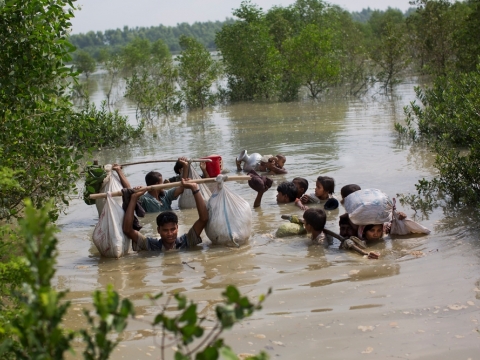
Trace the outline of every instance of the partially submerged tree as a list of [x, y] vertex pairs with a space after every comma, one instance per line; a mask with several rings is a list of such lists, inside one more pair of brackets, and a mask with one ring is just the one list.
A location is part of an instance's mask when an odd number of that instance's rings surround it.
[[192, 38], [182, 36], [180, 39], [180, 44], [183, 50], [178, 58], [179, 81], [183, 94], [186, 103], [189, 108], [203, 108], [214, 103], [214, 97], [211, 91], [212, 85], [218, 77], [219, 73], [219, 67], [216, 61], [213, 60], [209, 51], [199, 42]]
[[370, 56], [377, 68], [376, 75], [376, 80], [382, 83], [382, 86], [386, 91], [399, 81], [398, 76], [401, 72], [405, 70], [411, 61], [410, 55], [408, 51], [408, 44], [407, 29], [403, 15], [400, 10], [389, 9], [385, 12], [374, 11], [368, 23], [372, 31], [372, 38], [370, 44]]
[[282, 71], [281, 57], [269, 32], [268, 24], [265, 20], [265, 16], [261, 9], [249, 2], [243, 1], [239, 9], [234, 10], [233, 14], [240, 19], [236, 22], [225, 26], [217, 33], [216, 40], [217, 47], [221, 52], [230, 93], [231, 100], [244, 100], [271, 99], [277, 97]]
[[84, 74], [88, 82], [88, 80], [90, 75], [95, 71], [96, 67], [96, 63], [94, 58], [88, 53], [84, 51], [78, 51], [75, 56], [74, 63], [75, 67], [79, 72]]
[[284, 45], [287, 62], [293, 73], [308, 89], [311, 97], [316, 99], [320, 93], [329, 87], [335, 85], [339, 78], [340, 70], [340, 63], [335, 55], [335, 51], [332, 42], [332, 35], [330, 30], [323, 30], [314, 24], [308, 24], [301, 32], [298, 36], [288, 39]]

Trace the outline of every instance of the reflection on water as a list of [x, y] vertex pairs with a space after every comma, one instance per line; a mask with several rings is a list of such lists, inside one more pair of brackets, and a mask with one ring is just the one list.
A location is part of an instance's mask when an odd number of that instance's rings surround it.
[[[238, 249], [211, 246], [205, 234], [203, 246], [189, 252], [149, 253], [132, 253], [118, 260], [101, 258], [91, 242], [91, 234], [98, 218], [95, 209], [76, 199], [58, 223], [61, 229], [56, 284], [59, 289], [71, 289], [68, 298], [77, 304], [90, 304], [90, 291], [112, 284], [117, 291], [135, 302], [138, 316], [152, 317], [158, 310], [144, 295], [160, 293], [171, 294], [182, 292], [199, 304], [202, 315], [211, 316], [226, 284], [234, 284], [245, 294], [255, 297], [272, 287], [274, 299], [266, 304], [267, 314], [280, 318], [317, 313], [333, 313], [349, 310], [363, 311], [386, 305], [380, 301], [371, 301], [394, 296], [396, 300], [403, 298], [392, 284], [398, 282], [408, 288], [408, 279], [421, 280], [424, 275], [419, 266], [439, 266], [446, 252], [452, 268], [462, 264], [465, 256], [478, 254], [478, 241], [467, 229], [478, 216], [472, 213], [465, 214], [465, 219], [445, 218], [441, 208], [420, 221], [433, 232], [428, 236], [386, 237], [385, 241], [372, 245], [372, 250], [382, 253], [379, 261], [365, 259], [357, 254], [338, 250], [339, 241], [330, 246], [312, 245], [307, 235], [279, 239], [274, 236], [284, 214], [302, 214], [301, 210], [291, 204], [276, 205], [276, 183], [304, 176], [309, 182], [311, 192], [319, 175], [332, 176], [336, 182], [336, 195], [345, 184], [355, 183], [364, 188], [380, 188], [392, 198], [398, 193], [414, 193], [417, 179], [433, 177], [433, 154], [423, 148], [398, 141], [394, 131], [394, 122], [403, 122], [402, 108], [414, 99], [413, 83], [400, 85], [391, 98], [378, 97], [364, 100], [339, 98], [316, 102], [274, 103], [241, 103], [162, 118], [147, 124], [145, 138], [127, 146], [105, 150], [95, 155], [101, 164], [117, 162], [124, 163], [181, 156], [198, 157], [216, 153], [223, 157], [224, 167], [232, 173], [236, 172], [234, 159], [243, 149], [264, 154], [285, 154], [288, 174], [274, 176], [274, 186], [264, 195], [261, 208], [253, 209], [252, 235], [249, 244]], [[167, 176], [173, 176], [173, 163], [157, 163], [125, 167], [125, 172], [132, 185], [142, 185], [147, 171], [156, 170]], [[252, 204], [256, 194], [246, 183], [229, 182], [227, 186]], [[181, 233], [185, 233], [198, 216], [194, 209], [178, 211]], [[128, 338], [133, 341], [153, 334], [143, 331], [145, 324], [132, 324]], [[153, 235], [156, 229], [154, 213], [140, 220], [144, 226], [142, 233]], [[336, 212], [329, 212], [326, 227], [338, 232], [338, 216], [345, 211], [341, 206]], [[135, 125], [134, 107], [123, 99], [117, 104]], [[96, 104], [102, 99], [105, 88], [101, 83], [89, 88]], [[384, 290], [363, 291], [362, 287], [381, 283]], [[398, 207], [410, 217], [415, 215], [411, 209], [402, 207]], [[407, 306], [417, 307], [415, 299], [406, 298]], [[469, 290], [478, 279], [467, 278]], [[452, 239], [459, 243], [456, 253], [452, 246]]]

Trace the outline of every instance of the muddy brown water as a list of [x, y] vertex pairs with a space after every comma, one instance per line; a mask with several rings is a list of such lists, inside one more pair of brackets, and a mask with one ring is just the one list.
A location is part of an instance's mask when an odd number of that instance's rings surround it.
[[[229, 105], [165, 118], [148, 125], [146, 139], [118, 149], [102, 151], [97, 157], [100, 163], [123, 163], [181, 156], [197, 157], [215, 153], [223, 157], [225, 168], [235, 173], [235, 157], [242, 149], [263, 154], [286, 154], [288, 174], [274, 177], [274, 186], [266, 193], [261, 207], [253, 210], [253, 228], [249, 244], [238, 248], [210, 247], [204, 233], [205, 244], [191, 251], [162, 253], [132, 253], [118, 260], [100, 257], [90, 237], [98, 218], [95, 208], [76, 198], [59, 221], [59, 253], [55, 285], [58, 290], [70, 289], [67, 298], [73, 302], [65, 325], [74, 329], [85, 325], [80, 309], [91, 308], [91, 293], [110, 284], [122, 295], [134, 301], [137, 317], [130, 322], [112, 359], [139, 359], [160, 358], [159, 334], [148, 324], [161, 309], [144, 297], [148, 294], [182, 292], [198, 304], [202, 315], [212, 318], [225, 285], [232, 284], [253, 299], [273, 288], [262, 309], [224, 334], [226, 341], [238, 354], [254, 354], [264, 349], [272, 359], [346, 359], [361, 357], [372, 359], [480, 359], [480, 242], [472, 227], [478, 219], [469, 218], [469, 214], [456, 218], [437, 209], [426, 218], [416, 219], [433, 231], [427, 236], [388, 237], [372, 248], [382, 254], [380, 260], [368, 260], [354, 253], [339, 250], [337, 242], [332, 246], [313, 245], [307, 235], [278, 239], [274, 232], [282, 222], [281, 214], [302, 214], [299, 209], [290, 204], [277, 205], [275, 201], [275, 184], [298, 176], [307, 178], [312, 192], [318, 175], [332, 176], [336, 182], [336, 194], [344, 184], [357, 183], [363, 188], [379, 188], [393, 198], [399, 193], [413, 193], [418, 179], [432, 177], [434, 156], [425, 149], [398, 141], [393, 124], [404, 119], [402, 108], [414, 99], [413, 80], [397, 87], [393, 96], [370, 96], [365, 99], [335, 99], [272, 104], [252, 103]], [[132, 184], [141, 185], [147, 171], [157, 170], [166, 176], [173, 176], [173, 164], [160, 163], [126, 167], [125, 172]], [[226, 185], [253, 205], [256, 193], [245, 183], [233, 182]], [[196, 219], [196, 210], [178, 211], [181, 232], [186, 232]], [[327, 228], [338, 232], [338, 218], [345, 210], [341, 208], [328, 214]], [[153, 234], [155, 230], [155, 215], [149, 214], [142, 220], [144, 233]], [[118, 102], [122, 112], [132, 117], [135, 110], [126, 103]], [[91, 95], [98, 100], [103, 96], [100, 85]], [[412, 218], [416, 215], [409, 207], [398, 207]], [[167, 351], [169, 359], [173, 350], [169, 347]]]

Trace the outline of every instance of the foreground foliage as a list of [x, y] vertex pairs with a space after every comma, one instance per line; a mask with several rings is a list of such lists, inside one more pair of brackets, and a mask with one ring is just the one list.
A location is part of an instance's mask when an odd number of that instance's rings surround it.
[[[18, 186], [12, 188], [0, 187], [0, 219], [21, 216], [25, 197], [29, 197], [35, 206], [41, 207], [51, 198], [55, 199], [55, 204], [68, 204], [69, 194], [75, 191], [75, 183], [78, 178], [78, 162], [86, 151], [94, 147], [112, 145], [140, 135], [140, 131], [135, 131], [119, 114], [110, 114], [103, 108], [99, 111], [90, 105], [83, 111], [75, 111], [67, 95], [70, 81], [76, 81], [77, 75], [73, 68], [64, 65], [71, 60], [70, 53], [75, 49], [67, 40], [74, 8], [72, 0], [9, 0], [0, 3], [0, 45], [2, 52], [0, 59], [0, 149], [2, 153], [0, 160], [0, 168], [13, 173]], [[58, 212], [52, 209], [52, 217]]]
[[[20, 231], [18, 235], [23, 241], [23, 256], [19, 259], [22, 266], [17, 269], [12, 267], [7, 273], [4, 267], [0, 266], [2, 304], [2, 311], [0, 317], [0, 357], [7, 359], [64, 359], [67, 352], [73, 352], [74, 337], [80, 337], [84, 343], [83, 358], [89, 360], [107, 360], [121, 339], [118, 335], [127, 327], [127, 319], [135, 314], [133, 304], [127, 299], [121, 299], [110, 285], [105, 291], [95, 291], [93, 295], [93, 306], [96, 312], [84, 311], [89, 327], [76, 332], [65, 328], [62, 323], [71, 303], [65, 300], [67, 291], [57, 292], [51, 284], [55, 271], [57, 253], [55, 233], [59, 230], [50, 222], [49, 213], [53, 204], [47, 204], [41, 210], [36, 210], [30, 201], [26, 201], [25, 216], [20, 222]], [[173, 317], [167, 310], [169, 300], [163, 305], [162, 310], [153, 320], [151, 327], [161, 326], [163, 335], [159, 349], [164, 360], [166, 348], [175, 345], [178, 349], [175, 354], [175, 359], [218, 359], [221, 353], [226, 359], [238, 359], [235, 354], [219, 335], [260, 308], [266, 296], [261, 296], [256, 304], [252, 303], [233, 286], [228, 286], [223, 294], [225, 301], [216, 307], [215, 326], [210, 330], [204, 325], [209, 319], [199, 316], [196, 304], [187, 301], [186, 297], [180, 294], [175, 295], [178, 311]], [[4, 290], [6, 285], [10, 285], [15, 289], [7, 294]], [[174, 336], [173, 343], [166, 343], [169, 332]], [[266, 354], [262, 353], [252, 359], [267, 359]], [[162, 294], [152, 297], [152, 301], [159, 299]], [[3, 276], [16, 273], [16, 278]], [[195, 341], [194, 346], [188, 347]]]

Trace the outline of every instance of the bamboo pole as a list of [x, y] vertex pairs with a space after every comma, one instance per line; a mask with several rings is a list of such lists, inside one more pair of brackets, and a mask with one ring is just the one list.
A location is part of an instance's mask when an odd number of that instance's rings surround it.
[[[134, 192], [137, 192], [145, 190], [149, 191], [150, 190], [155, 190], [172, 188], [177, 187], [183, 184], [180, 182], [174, 182], [172, 183], [162, 184], [147, 186], [142, 187], [134, 190]], [[238, 176], [223, 176], [225, 181], [236, 181], [249, 180], [252, 178], [247, 175], [243, 176], [242, 175]], [[210, 183], [214, 183], [216, 180], [216, 178], [205, 178], [207, 179], [202, 179], [188, 180], [187, 183], [195, 183], [199, 184]], [[107, 193], [98, 193], [96, 194], [92, 194], [88, 197], [91, 199], [98, 199], [107, 197]], [[121, 190], [116, 192], [112, 192], [111, 196], [115, 197], [118, 196], [122, 196]]]
[[[119, 165], [123, 167], [126, 166], [141, 164], [153, 163], [166, 162], [176, 162], [179, 160], [177, 159], [164, 159], [162, 160], [151, 160], [138, 162], [121, 164]], [[192, 162], [212, 162], [212, 160], [210, 159], [190, 159], [187, 161]]]

